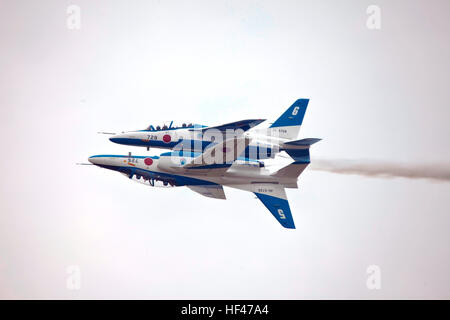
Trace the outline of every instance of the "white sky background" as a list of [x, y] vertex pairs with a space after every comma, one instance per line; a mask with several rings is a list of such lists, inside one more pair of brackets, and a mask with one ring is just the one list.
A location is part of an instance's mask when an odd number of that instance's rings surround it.
[[[249, 118], [276, 118], [298, 98], [311, 98], [300, 137], [319, 137], [325, 139], [311, 149], [313, 157], [360, 158], [407, 162], [448, 162], [450, 158], [449, 61], [450, 2], [446, 1], [19, 1], [0, 0], [0, 132], [1, 136], [0, 269], [0, 298], [195, 298], [369, 298], [450, 298], [450, 232], [450, 184], [424, 180], [384, 179], [339, 175], [308, 170], [300, 177], [300, 189], [287, 191], [297, 230], [285, 230], [252, 194], [226, 188], [227, 201], [205, 198], [185, 188], [155, 189], [128, 181], [120, 174], [93, 167], [74, 166], [89, 156], [102, 153], [147, 154], [146, 150], [113, 144], [95, 132], [140, 129], [159, 120], [185, 119], [209, 125]], [[381, 31], [368, 30], [366, 9], [369, 4], [378, 4], [382, 11]], [[66, 289], [66, 267], [77, 264], [81, 270], [81, 290]], [[379, 265], [382, 277], [382, 290], [367, 290], [367, 266]], [[81, 6], [81, 30], [69, 30], [66, 26], [68, 4]]]

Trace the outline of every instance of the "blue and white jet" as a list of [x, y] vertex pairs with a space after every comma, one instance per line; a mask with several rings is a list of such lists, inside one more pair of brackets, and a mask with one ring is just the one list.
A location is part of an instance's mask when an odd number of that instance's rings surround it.
[[318, 139], [303, 139], [301, 144], [296, 145], [295, 152], [295, 161], [273, 172], [269, 171], [261, 160], [249, 159], [241, 156], [251, 143], [251, 138], [241, 135], [215, 144], [205, 149], [201, 152], [183, 151], [171, 151], [155, 156], [113, 155], [96, 155], [89, 158], [89, 162], [97, 166], [122, 173], [131, 179], [152, 186], [180, 187], [185, 186], [204, 196], [219, 199], [226, 199], [223, 186], [234, 188], [254, 193], [284, 228], [295, 229], [295, 225], [287, 198], [285, 188], [298, 188], [297, 182], [299, 175], [303, 172], [310, 162], [310, 146]]
[[201, 152], [211, 146], [227, 139], [226, 135], [230, 132], [235, 136], [243, 136], [250, 139], [251, 143], [246, 147], [241, 156], [245, 158], [257, 160], [272, 158], [281, 151], [286, 151], [294, 160], [303, 156], [304, 148], [320, 140], [311, 138], [296, 140], [310, 99], [298, 99], [274, 122], [268, 128], [258, 129], [258, 125], [265, 121], [264, 119], [247, 119], [211, 127], [189, 123], [184, 123], [178, 126], [171, 121], [160, 126], [151, 125], [145, 129], [125, 132], [113, 135], [110, 140], [115, 143], [131, 146], [147, 147], [147, 150], [154, 148]]

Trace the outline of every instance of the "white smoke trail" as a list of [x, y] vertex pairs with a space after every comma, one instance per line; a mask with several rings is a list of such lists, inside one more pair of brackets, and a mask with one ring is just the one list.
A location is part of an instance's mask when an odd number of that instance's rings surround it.
[[368, 176], [372, 177], [391, 178], [399, 177], [415, 179], [429, 179], [443, 181], [450, 181], [450, 163], [420, 164], [412, 164], [388, 162], [384, 161], [366, 160], [327, 159], [313, 159], [309, 167], [314, 170], [332, 172], [342, 174], [350, 174]]

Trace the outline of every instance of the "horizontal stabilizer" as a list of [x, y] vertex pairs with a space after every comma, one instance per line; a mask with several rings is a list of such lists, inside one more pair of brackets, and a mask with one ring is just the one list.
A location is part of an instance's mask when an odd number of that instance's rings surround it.
[[285, 145], [300, 146], [310, 146], [322, 140], [323, 139], [315, 138], [307, 138], [303, 139], [290, 141], [284, 143]]
[[201, 186], [197, 185], [188, 186], [191, 190], [200, 194], [206, 197], [214, 198], [219, 199], [226, 199], [226, 197], [222, 186], [220, 185], [207, 185]]
[[302, 163], [306, 163], [306, 164], [310, 163], [310, 155], [309, 148], [305, 148], [307, 149], [283, 149], [291, 158], [297, 162]]

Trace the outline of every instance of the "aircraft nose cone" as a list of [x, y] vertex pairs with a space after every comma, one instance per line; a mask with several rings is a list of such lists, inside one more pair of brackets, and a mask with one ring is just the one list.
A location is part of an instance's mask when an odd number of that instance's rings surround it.
[[125, 141], [126, 136], [122, 135], [115, 135], [111, 137], [110, 136], [109, 140], [114, 143], [120, 144], [124, 144], [124, 139]]
[[96, 164], [96, 159], [93, 155], [92, 157], [89, 157], [88, 160], [90, 163], [95, 164]]

